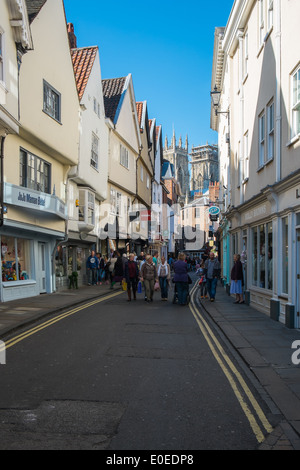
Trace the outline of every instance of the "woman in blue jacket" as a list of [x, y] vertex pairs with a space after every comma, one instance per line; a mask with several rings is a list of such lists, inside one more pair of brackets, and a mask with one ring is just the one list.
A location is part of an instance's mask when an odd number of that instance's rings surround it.
[[189, 290], [188, 275], [188, 266], [185, 260], [185, 253], [180, 253], [178, 257], [178, 261], [173, 264], [175, 276], [174, 274], [174, 280], [178, 297], [178, 303], [181, 305], [187, 305], [187, 298]]

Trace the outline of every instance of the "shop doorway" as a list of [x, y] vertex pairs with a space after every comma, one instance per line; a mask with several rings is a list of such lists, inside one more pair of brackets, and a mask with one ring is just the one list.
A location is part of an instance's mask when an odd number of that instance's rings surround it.
[[38, 264], [37, 281], [39, 284], [39, 294], [46, 293], [46, 247], [45, 243], [39, 243], [38, 246]]

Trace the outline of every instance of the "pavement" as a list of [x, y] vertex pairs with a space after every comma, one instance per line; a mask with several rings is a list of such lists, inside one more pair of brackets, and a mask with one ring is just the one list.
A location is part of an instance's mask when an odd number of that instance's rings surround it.
[[300, 450], [300, 366], [293, 363], [292, 356], [297, 350], [291, 348], [294, 341], [299, 341], [299, 354], [295, 356], [300, 358], [300, 330], [287, 328], [284, 324], [273, 320], [268, 316], [245, 304], [234, 304], [235, 298], [227, 294], [223, 287], [218, 286], [217, 290], [216, 301], [211, 303], [209, 299], [200, 300], [203, 310], [218, 326], [254, 375], [271, 401], [272, 412], [282, 415], [283, 419], [280, 423], [261, 445], [260, 450]]
[[[223, 287], [218, 286], [216, 301], [201, 300], [201, 305], [204, 311], [215, 322], [254, 375], [269, 398], [273, 407], [272, 412], [283, 417], [279, 424], [260, 446], [260, 450], [300, 450], [300, 366], [292, 363], [292, 354], [296, 351], [291, 348], [294, 341], [300, 341], [300, 330], [291, 330], [248, 305], [235, 305], [232, 297], [228, 295]], [[5, 338], [12, 335], [17, 330], [27, 326], [47, 316], [81, 304], [122, 289], [120, 285], [115, 285], [113, 291], [108, 284], [99, 286], [85, 286], [78, 289], [70, 289], [50, 294], [45, 294], [35, 297], [7, 302], [0, 304], [0, 339], [5, 342]]]

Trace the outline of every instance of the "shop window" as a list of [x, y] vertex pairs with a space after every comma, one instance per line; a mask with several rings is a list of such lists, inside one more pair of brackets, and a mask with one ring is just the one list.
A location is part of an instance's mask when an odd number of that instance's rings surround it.
[[288, 293], [288, 217], [286, 217], [282, 219], [282, 293]]
[[31, 241], [19, 238], [2, 236], [1, 239], [1, 250], [2, 272], [2, 281], [6, 282], [22, 280], [26, 280], [31, 278], [30, 253], [30, 242]]
[[273, 241], [272, 222], [267, 224], [262, 224], [259, 226], [252, 229], [252, 285], [265, 289], [273, 289]]
[[252, 229], [252, 284], [255, 286], [257, 286], [257, 258], [258, 260], [257, 253], [258, 238], [257, 235], [257, 227], [256, 227]]
[[258, 272], [259, 280], [259, 287], [264, 288], [265, 288], [265, 283], [266, 263], [266, 245], [265, 228], [263, 224], [259, 228], [259, 274]]
[[67, 264], [66, 260], [67, 254], [67, 250], [65, 246], [58, 246], [55, 257], [56, 272], [56, 276], [59, 278], [63, 278], [67, 273]]
[[272, 290], [273, 288], [273, 236], [272, 223], [268, 223], [270, 224], [267, 224], [267, 240], [268, 252], [267, 269], [267, 273], [268, 289]]

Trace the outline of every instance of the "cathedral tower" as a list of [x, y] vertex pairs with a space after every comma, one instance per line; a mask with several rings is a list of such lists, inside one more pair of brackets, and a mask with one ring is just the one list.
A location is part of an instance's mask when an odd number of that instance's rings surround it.
[[190, 197], [190, 182], [189, 165], [188, 142], [188, 136], [186, 136], [185, 145], [183, 146], [182, 138], [180, 135], [179, 141], [177, 146], [175, 131], [173, 131], [173, 135], [172, 137], [171, 144], [169, 147], [167, 135], [165, 141], [163, 156], [165, 160], [169, 161], [173, 166], [175, 175], [175, 179], [180, 183], [182, 198], [181, 198], [185, 203], [186, 197]]

